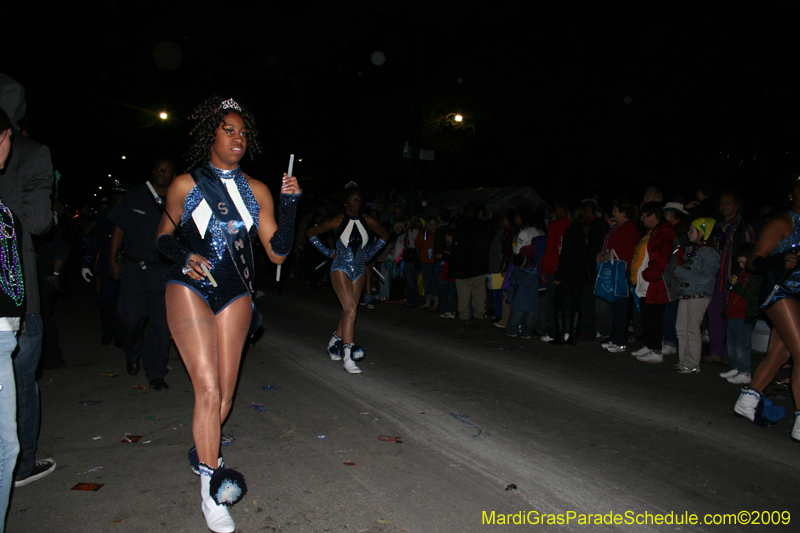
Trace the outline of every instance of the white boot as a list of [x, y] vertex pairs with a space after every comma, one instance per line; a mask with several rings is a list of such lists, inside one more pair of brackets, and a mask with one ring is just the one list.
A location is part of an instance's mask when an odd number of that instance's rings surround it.
[[342, 359], [341, 355], [342, 345], [342, 340], [334, 331], [328, 345], [327, 349], [328, 353], [333, 361], [338, 361]]
[[355, 374], [361, 373], [361, 371], [353, 360], [351, 356], [351, 352], [353, 345], [352, 343], [348, 344], [343, 344], [343, 367], [348, 373]]
[[733, 409], [735, 413], [752, 421], [754, 421], [758, 405], [762, 398], [762, 394], [757, 390], [747, 387], [743, 387]]
[[205, 464], [200, 462], [199, 466], [201, 482], [202, 510], [207, 523], [208, 529], [215, 533], [233, 533], [235, 530], [235, 524], [226, 506], [217, 504], [209, 493], [209, 484], [214, 471]]
[[795, 417], [794, 426], [791, 435], [792, 439], [796, 441], [800, 442], [800, 411], [795, 411], [794, 415]]

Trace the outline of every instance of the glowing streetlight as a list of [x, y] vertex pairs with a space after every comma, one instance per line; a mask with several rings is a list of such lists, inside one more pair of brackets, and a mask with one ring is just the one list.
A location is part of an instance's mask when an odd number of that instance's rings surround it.
[[168, 114], [165, 112], [161, 112], [159, 115], [159, 116], [162, 120], [166, 120], [168, 118]]
[[123, 160], [126, 160], [126, 156], [122, 155], [124, 156], [121, 156], [122, 161]]
[[461, 122], [463, 120], [463, 116], [459, 114], [457, 114], [454, 116], [454, 120], [457, 122]]

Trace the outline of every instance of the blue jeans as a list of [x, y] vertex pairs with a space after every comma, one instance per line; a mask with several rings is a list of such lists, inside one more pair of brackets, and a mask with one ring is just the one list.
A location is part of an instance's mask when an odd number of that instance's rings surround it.
[[27, 477], [33, 470], [35, 466], [40, 420], [40, 411], [39, 390], [35, 375], [41, 354], [43, 326], [40, 314], [30, 314], [25, 316], [21, 327], [17, 350], [14, 355], [13, 362], [16, 384], [17, 416], [17, 431], [20, 449], [15, 478]]
[[527, 312], [510, 310], [510, 313], [507, 324], [507, 333], [511, 334], [515, 334], [519, 331], [522, 337], [529, 337], [532, 335], [535, 312], [531, 311]]
[[500, 289], [492, 289], [493, 297], [494, 319], [498, 320], [502, 319], [503, 313], [503, 303], [506, 297], [507, 292]]
[[404, 261], [404, 273], [406, 281], [406, 292], [407, 304], [411, 306], [416, 306], [419, 301], [419, 296], [418, 279], [419, 271], [415, 270], [414, 267], [413, 262], [408, 261]]
[[3, 531], [4, 519], [8, 505], [10, 491], [13, 484], [13, 475], [19, 451], [19, 444], [17, 435], [16, 412], [16, 390], [13, 365], [11, 355], [17, 345], [16, 332], [12, 331], [0, 331], [0, 512], [2, 516], [0, 520], [0, 531]]
[[438, 293], [436, 290], [437, 281], [436, 276], [436, 265], [433, 263], [421, 263], [421, 269], [425, 290], [425, 299], [436, 303], [439, 299]]
[[755, 325], [746, 323], [744, 319], [734, 318], [728, 318], [726, 334], [728, 358], [730, 367], [742, 373], [751, 373], [752, 339], [752, 333]]

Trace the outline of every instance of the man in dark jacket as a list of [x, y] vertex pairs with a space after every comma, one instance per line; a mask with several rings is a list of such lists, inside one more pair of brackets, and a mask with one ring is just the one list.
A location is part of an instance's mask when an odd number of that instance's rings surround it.
[[472, 317], [476, 319], [483, 319], [485, 314], [486, 286], [486, 275], [488, 271], [488, 259], [492, 236], [491, 226], [478, 218], [478, 211], [475, 205], [469, 204], [464, 207], [463, 217], [458, 222], [453, 232], [449, 272], [455, 280], [458, 299], [458, 311], [461, 319], [466, 320], [470, 318], [470, 302], [472, 309]]
[[4, 173], [0, 178], [0, 195], [3, 201], [20, 220], [23, 229], [21, 246], [25, 285], [25, 315], [13, 361], [16, 382], [17, 404], [17, 426], [20, 448], [14, 481], [17, 487], [36, 481], [52, 472], [56, 464], [53, 459], [36, 460], [40, 418], [39, 392], [35, 374], [41, 355], [43, 329], [40, 311], [40, 297], [37, 279], [36, 256], [31, 236], [44, 234], [50, 229], [53, 218], [50, 197], [53, 185], [53, 172], [49, 148], [23, 134], [16, 124], [25, 116], [26, 106], [23, 86], [7, 76], [0, 73], [0, 105], [11, 119], [13, 131], [11, 149]]

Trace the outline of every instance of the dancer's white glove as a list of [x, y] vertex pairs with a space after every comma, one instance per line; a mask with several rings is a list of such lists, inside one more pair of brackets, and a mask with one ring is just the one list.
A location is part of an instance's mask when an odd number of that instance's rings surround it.
[[81, 271], [81, 275], [84, 280], [88, 283], [90, 283], [92, 279], [90, 279], [93, 275], [91, 269], [87, 268], [82, 268]]

